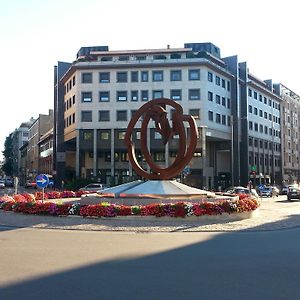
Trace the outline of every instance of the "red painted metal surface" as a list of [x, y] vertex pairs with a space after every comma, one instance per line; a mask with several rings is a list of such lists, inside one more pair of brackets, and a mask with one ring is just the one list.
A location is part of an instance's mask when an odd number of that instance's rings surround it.
[[[133, 168], [137, 174], [147, 179], [156, 179], [165, 180], [173, 178], [178, 175], [191, 160], [196, 149], [198, 136], [198, 129], [195, 121], [193, 117], [189, 115], [184, 115], [182, 107], [176, 102], [170, 99], [164, 98], [152, 100], [143, 105], [133, 116], [129, 123], [124, 140], [128, 150], [129, 159]], [[147, 130], [149, 123], [152, 119], [155, 123], [155, 130], [161, 134], [164, 145], [175, 135], [179, 135], [179, 148], [174, 162], [168, 168], [162, 168], [155, 164], [147, 146]], [[141, 134], [141, 152], [150, 168], [151, 172], [149, 173], [141, 167], [137, 160], [135, 150], [135, 146], [132, 140], [132, 134], [136, 124], [140, 119], [142, 117]], [[171, 127], [167, 117], [166, 106], [169, 105], [174, 109], [171, 120], [172, 125]], [[189, 123], [189, 134], [190, 132], [189, 144], [187, 144], [186, 128], [185, 130], [184, 122]]]

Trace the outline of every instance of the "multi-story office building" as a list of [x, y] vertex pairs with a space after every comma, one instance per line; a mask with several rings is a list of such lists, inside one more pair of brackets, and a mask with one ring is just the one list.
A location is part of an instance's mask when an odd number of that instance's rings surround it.
[[40, 158], [40, 154], [39, 143], [41, 139], [47, 132], [53, 128], [53, 111], [51, 108], [48, 115], [40, 114], [37, 119], [33, 123], [29, 129], [29, 135], [28, 144], [23, 147], [27, 151], [26, 156], [23, 155], [24, 159], [26, 159], [26, 163], [23, 162], [23, 165], [26, 165], [25, 176], [26, 180], [33, 180], [41, 172], [40, 165], [41, 161]]
[[274, 87], [276, 91], [280, 95], [282, 99], [281, 120], [281, 134], [282, 156], [282, 163], [281, 167], [283, 176], [283, 184], [289, 184], [299, 182], [300, 178], [300, 166], [299, 159], [300, 141], [299, 143], [300, 135], [300, 122], [299, 124], [300, 116], [300, 96], [295, 93], [285, 86], [281, 84], [275, 84]]
[[[211, 43], [190, 43], [181, 48], [174, 48], [122, 51], [109, 51], [107, 46], [80, 48], [76, 61], [71, 64], [61, 62], [55, 68], [55, 151], [56, 173], [58, 180], [75, 177], [94, 178], [106, 183], [120, 183], [136, 177], [128, 162], [127, 151], [123, 139], [132, 114], [146, 102], [152, 99], [166, 97], [178, 102], [183, 107], [184, 113], [194, 115], [200, 132], [199, 142], [194, 157], [189, 165], [191, 172], [187, 179], [189, 183], [199, 187], [215, 188], [220, 187], [224, 188], [232, 184], [247, 184], [252, 170], [252, 179], [258, 182], [280, 180], [280, 98], [273, 90], [271, 81], [263, 82], [248, 72], [246, 63], [239, 63], [237, 56], [221, 58], [220, 49]], [[149, 127], [149, 144], [154, 161], [158, 164], [168, 165], [176, 154], [178, 142], [175, 136], [164, 149], [159, 134]], [[139, 150], [139, 127], [137, 126], [134, 138], [137, 148], [137, 155], [142, 166], [143, 160]], [[170, 116], [172, 111], [168, 107]]]
[[21, 152], [18, 150], [28, 141], [29, 137], [29, 129], [35, 120], [36, 119], [32, 118], [27, 122], [23, 122], [12, 134], [13, 141], [12, 142], [12, 151], [11, 155], [13, 170], [13, 175], [16, 176], [20, 176], [23, 170], [22, 171], [21, 164]]

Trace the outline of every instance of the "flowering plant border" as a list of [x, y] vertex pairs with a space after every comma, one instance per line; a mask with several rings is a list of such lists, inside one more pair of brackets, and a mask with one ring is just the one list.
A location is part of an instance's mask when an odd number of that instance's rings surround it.
[[[133, 205], [133, 206], [113, 204], [106, 202], [102, 202], [98, 204], [90, 205], [82, 205], [78, 203], [55, 203], [50, 201], [44, 202], [39, 200], [39, 194], [34, 195], [30, 194], [16, 194], [18, 195], [0, 197], [0, 209], [7, 211], [11, 211], [19, 213], [44, 215], [61, 216], [75, 215], [85, 217], [105, 217], [128, 216], [148, 216], [163, 217], [165, 216], [179, 218], [183, 218], [191, 216], [195, 216], [199, 217], [205, 215], [221, 215], [225, 213], [229, 214], [253, 211], [259, 207], [259, 203], [255, 198], [240, 196], [238, 200], [223, 200], [215, 202], [208, 202], [210, 201], [195, 203], [185, 202], [167, 203], [169, 204], [158, 203], [146, 205]], [[69, 192], [62, 195], [74, 195]]]

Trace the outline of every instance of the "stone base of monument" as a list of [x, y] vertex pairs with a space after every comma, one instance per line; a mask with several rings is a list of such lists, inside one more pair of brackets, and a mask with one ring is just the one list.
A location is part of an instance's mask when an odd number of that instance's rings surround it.
[[107, 189], [95, 194], [82, 195], [80, 202], [81, 205], [92, 204], [97, 204], [103, 202], [107, 202], [122, 205], [146, 205], [154, 203], [163, 203], [182, 202], [180, 201], [195, 203], [203, 201], [235, 200], [239, 197], [222, 196], [218, 196], [211, 192], [199, 189], [180, 183], [175, 180], [148, 180], [146, 181], [139, 180], [123, 184]]

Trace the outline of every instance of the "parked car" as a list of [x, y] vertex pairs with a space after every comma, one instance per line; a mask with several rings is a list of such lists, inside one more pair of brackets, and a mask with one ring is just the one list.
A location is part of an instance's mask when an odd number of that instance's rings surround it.
[[287, 196], [287, 200], [290, 201], [293, 199], [295, 199], [300, 200], [300, 189], [296, 187], [291, 187], [288, 189]]
[[102, 190], [107, 187], [106, 185], [99, 183], [91, 183], [79, 189], [79, 191], [84, 191], [93, 192], [95, 193]]

